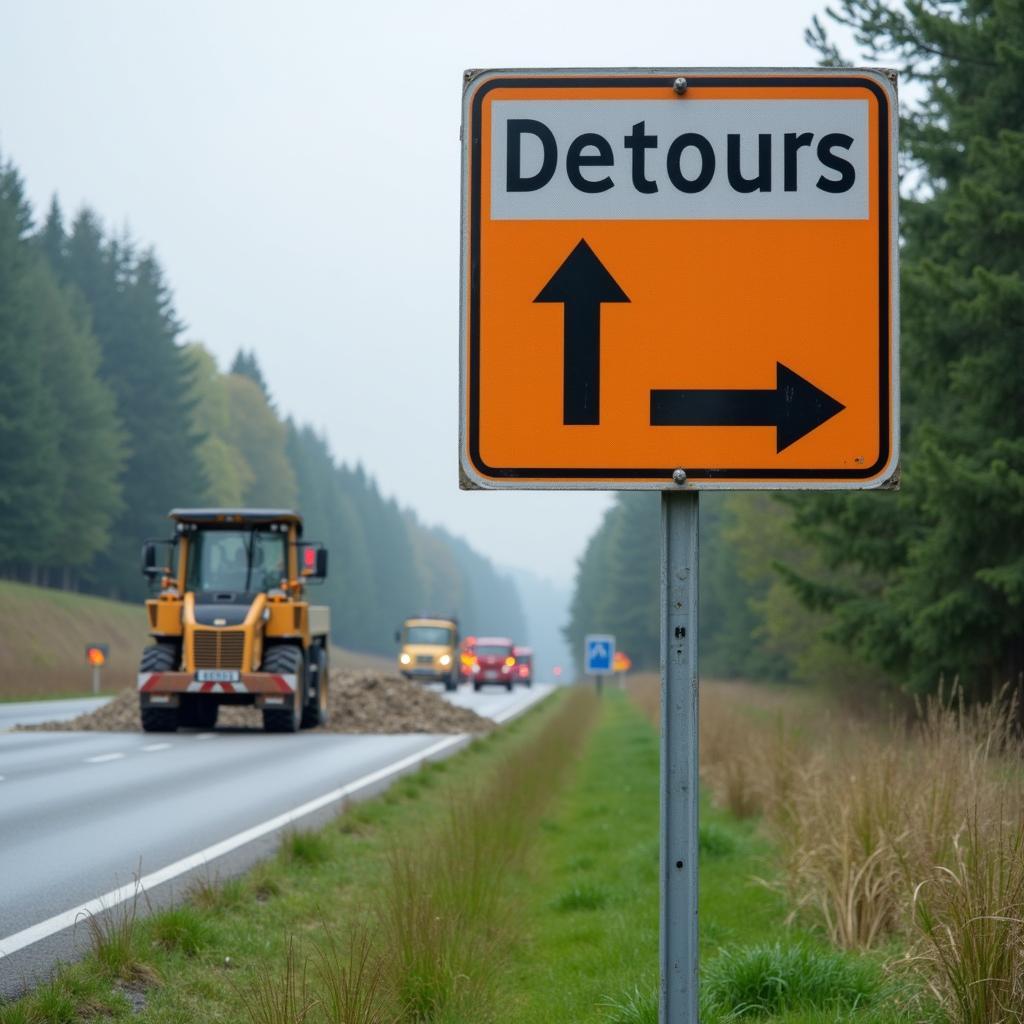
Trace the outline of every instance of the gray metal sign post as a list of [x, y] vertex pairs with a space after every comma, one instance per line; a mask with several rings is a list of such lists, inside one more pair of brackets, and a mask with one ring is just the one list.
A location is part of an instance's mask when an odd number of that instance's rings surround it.
[[664, 492], [661, 501], [661, 781], [660, 804], [660, 983], [659, 1024], [697, 1024], [698, 1016], [698, 704], [698, 556], [699, 491]]

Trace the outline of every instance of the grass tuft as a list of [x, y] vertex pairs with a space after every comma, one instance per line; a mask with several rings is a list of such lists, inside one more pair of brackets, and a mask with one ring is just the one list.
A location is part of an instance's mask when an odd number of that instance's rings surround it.
[[553, 909], [562, 912], [585, 911], [593, 911], [603, 909], [607, 904], [609, 897], [607, 890], [600, 886], [587, 882], [577, 882], [557, 897], [553, 904]]
[[830, 950], [822, 950], [803, 945], [783, 945], [776, 943], [723, 950], [707, 964], [702, 973], [702, 1014], [708, 1020], [727, 1021], [765, 1017], [791, 1011], [843, 1011], [869, 1005], [882, 988], [879, 969], [872, 961]]
[[349, 929], [345, 953], [333, 933], [325, 925], [323, 941], [315, 945], [314, 973], [319, 985], [318, 1003], [321, 1018], [328, 1024], [398, 1024], [399, 1019], [394, 1010], [394, 1004], [386, 987], [388, 965], [386, 957], [375, 950], [371, 930], [366, 920]]
[[182, 905], [162, 912], [156, 915], [147, 923], [154, 942], [165, 950], [177, 950], [187, 956], [194, 956], [211, 944], [211, 929], [209, 923], [197, 908], [187, 905]]
[[157, 980], [156, 972], [145, 963], [138, 950], [137, 922], [138, 902], [141, 891], [137, 886], [133, 897], [115, 906], [104, 909], [97, 914], [86, 913], [85, 920], [89, 935], [92, 954], [100, 967], [108, 976], [124, 980], [151, 983]]
[[637, 986], [629, 993], [617, 999], [609, 999], [602, 1004], [602, 1009], [606, 1012], [608, 1024], [658, 1024], [659, 1001], [657, 989], [653, 987], [644, 989]]
[[733, 834], [715, 823], [708, 823], [699, 825], [699, 855], [714, 858], [727, 856], [736, 852], [738, 845], [736, 838]]
[[250, 972], [244, 984], [236, 982], [234, 986], [239, 1002], [243, 1005], [252, 1024], [303, 1024], [315, 1003], [309, 993], [305, 963], [300, 961], [295, 951], [293, 942], [290, 938], [283, 965], [277, 972], [256, 969]]
[[187, 891], [188, 902], [198, 909], [219, 912], [224, 912], [238, 909], [243, 905], [246, 895], [245, 882], [240, 878], [230, 879], [222, 883], [211, 877], [197, 877], [190, 884]]
[[257, 864], [249, 873], [245, 881], [257, 902], [266, 902], [272, 898], [280, 896], [283, 891], [283, 886], [278, 873], [271, 862], [264, 861]]
[[911, 962], [925, 967], [935, 987], [957, 1024], [1019, 1024], [1024, 1021], [1024, 821], [984, 831], [975, 819], [957, 840], [955, 866], [939, 869], [915, 891], [915, 914], [923, 939]]
[[305, 830], [296, 830], [287, 833], [282, 842], [281, 849], [282, 856], [289, 861], [311, 867], [318, 866], [325, 863], [330, 857], [331, 850], [328, 838], [319, 831]]

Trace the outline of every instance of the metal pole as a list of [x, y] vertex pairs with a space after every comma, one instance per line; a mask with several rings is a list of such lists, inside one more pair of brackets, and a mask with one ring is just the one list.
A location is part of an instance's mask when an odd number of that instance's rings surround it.
[[698, 560], [698, 492], [663, 492], [661, 510], [661, 795], [660, 892], [660, 987], [659, 1024], [697, 1024], [698, 1016]]
[[98, 695], [100, 693], [101, 685], [101, 668], [98, 664], [93, 666], [92, 681], [92, 690], [94, 695]]

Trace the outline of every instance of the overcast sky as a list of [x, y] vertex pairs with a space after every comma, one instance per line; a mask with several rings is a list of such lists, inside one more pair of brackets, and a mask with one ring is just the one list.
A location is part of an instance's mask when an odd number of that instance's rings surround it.
[[139, 241], [157, 248], [191, 340], [202, 340], [225, 367], [239, 346], [255, 350], [280, 410], [323, 430], [340, 460], [363, 462], [383, 487], [430, 523], [442, 523], [503, 564], [527, 567], [561, 584], [570, 581], [576, 560], [610, 499], [601, 493], [461, 493], [457, 473], [459, 187], [462, 70], [471, 67], [660, 66], [806, 66], [816, 60], [801, 38], [811, 16], [825, 5], [815, 0], [710, 0], [704, 3], [589, 0], [521, 0], [517, 3], [423, 2], [147, 0], [36, 0], [5, 5], [0, 42], [0, 150], [21, 168], [38, 209], [57, 191], [67, 212], [87, 202], [116, 230], [127, 226]]

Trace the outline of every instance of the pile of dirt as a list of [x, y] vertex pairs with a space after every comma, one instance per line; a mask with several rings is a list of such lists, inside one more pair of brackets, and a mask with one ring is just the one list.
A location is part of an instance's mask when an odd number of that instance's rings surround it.
[[[419, 684], [397, 676], [363, 671], [355, 673], [332, 672], [329, 690], [329, 724], [312, 732], [393, 734], [398, 733], [480, 733], [493, 728], [494, 723], [470, 710], [452, 705], [437, 693]], [[22, 731], [65, 731], [80, 730], [103, 731], [141, 731], [137, 693], [133, 690], [125, 690], [101, 708], [70, 720], [17, 727]], [[254, 707], [226, 706], [220, 707], [217, 724], [219, 728], [262, 728], [262, 717]]]

